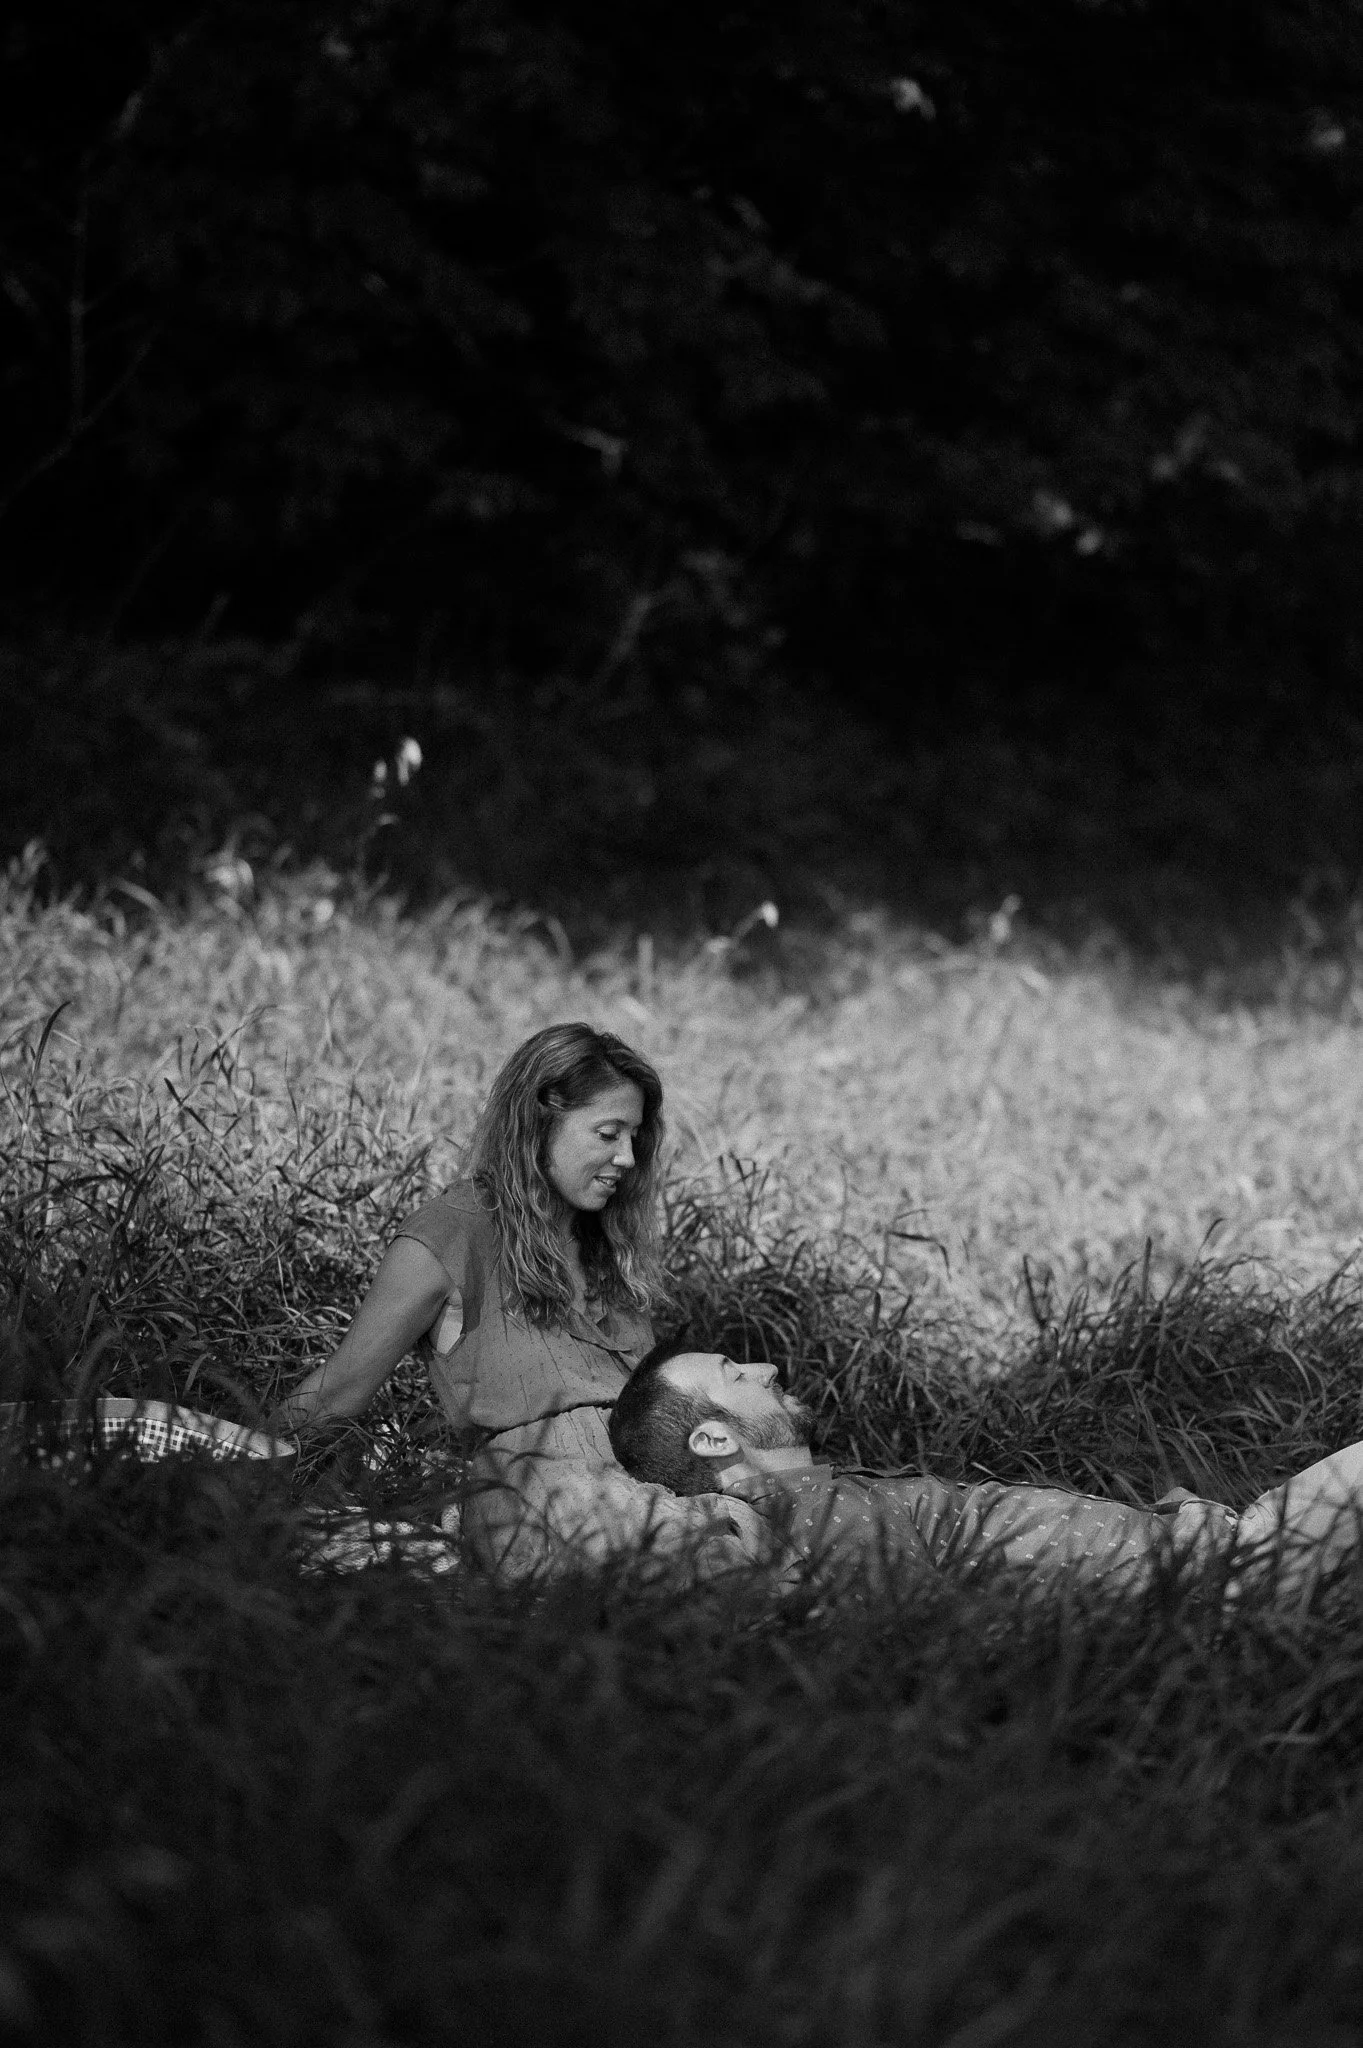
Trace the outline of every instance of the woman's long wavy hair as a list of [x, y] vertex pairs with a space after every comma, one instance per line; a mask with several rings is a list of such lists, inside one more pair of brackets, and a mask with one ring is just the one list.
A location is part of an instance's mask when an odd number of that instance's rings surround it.
[[661, 1079], [650, 1064], [617, 1037], [577, 1022], [551, 1026], [530, 1037], [509, 1057], [497, 1076], [475, 1129], [470, 1164], [471, 1177], [492, 1208], [500, 1239], [503, 1294], [507, 1307], [539, 1325], [561, 1321], [574, 1307], [573, 1277], [560, 1234], [563, 1204], [547, 1177], [548, 1151], [560, 1117], [622, 1083], [634, 1083], [643, 1098], [643, 1119], [633, 1144], [634, 1162], [601, 1214], [578, 1211], [572, 1216], [590, 1297], [608, 1305], [647, 1313], [664, 1295], [657, 1214], [660, 1145], [664, 1134]]

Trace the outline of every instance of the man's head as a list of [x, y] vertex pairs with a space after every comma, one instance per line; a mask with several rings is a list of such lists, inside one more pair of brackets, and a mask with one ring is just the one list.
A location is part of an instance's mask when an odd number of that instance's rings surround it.
[[616, 1401], [608, 1428], [617, 1460], [631, 1475], [685, 1495], [721, 1489], [726, 1479], [806, 1459], [812, 1417], [806, 1408], [780, 1390], [775, 1367], [765, 1363], [739, 1363], [719, 1353], [699, 1353], [675, 1344], [657, 1346], [634, 1371]]

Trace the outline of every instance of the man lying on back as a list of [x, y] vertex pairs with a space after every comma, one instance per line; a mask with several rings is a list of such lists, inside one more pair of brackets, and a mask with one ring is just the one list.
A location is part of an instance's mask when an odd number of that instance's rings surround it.
[[1059, 1488], [838, 1471], [810, 1455], [811, 1413], [780, 1389], [775, 1368], [675, 1346], [658, 1346], [632, 1373], [612, 1412], [608, 1431], [616, 1457], [631, 1475], [684, 1495], [718, 1491], [739, 1495], [757, 1508], [793, 1557], [830, 1563], [883, 1564], [897, 1573], [996, 1563], [1040, 1577], [1131, 1589], [1146, 1583], [1161, 1561], [1202, 1561], [1234, 1551], [1238, 1571], [1250, 1551], [1274, 1560], [1279, 1590], [1301, 1589], [1358, 1546], [1363, 1509], [1363, 1444], [1351, 1445], [1262, 1496], [1242, 1513], [1178, 1490], [1148, 1510]]

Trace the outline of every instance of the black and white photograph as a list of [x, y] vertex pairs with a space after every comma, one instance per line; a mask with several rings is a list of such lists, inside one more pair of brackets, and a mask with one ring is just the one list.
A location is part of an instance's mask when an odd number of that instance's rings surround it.
[[1363, 2044], [1363, 0], [11, 0], [0, 27], [0, 2035], [1, 2048], [1331, 2048]]

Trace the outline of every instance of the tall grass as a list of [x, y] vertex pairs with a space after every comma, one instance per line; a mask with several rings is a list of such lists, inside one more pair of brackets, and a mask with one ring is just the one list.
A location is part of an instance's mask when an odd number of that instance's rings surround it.
[[1, 1519], [6, 1750], [0, 2021], [14, 2037], [56, 2042], [522, 2042], [829, 2043], [1149, 2040], [1172, 2028], [1209, 2043], [1346, 2040], [1363, 2017], [1356, 1782], [1363, 1647], [1356, 1588], [1291, 1627], [1252, 1610], [1221, 1636], [1188, 1600], [1154, 1598], [1119, 1613], [1030, 1602], [1013, 1587], [920, 1586], [838, 1605], [772, 1604], [760, 1583], [664, 1595], [619, 1571], [561, 1582], [534, 1594], [378, 1567], [354, 1580], [301, 1574], [291, 1512], [243, 1475], [133, 1469], [114, 1459], [76, 1489], [42, 1473], [6, 1475]]
[[[1033, 1286], [1032, 1317], [984, 1371], [967, 1343], [975, 1334], [937, 1297], [918, 1298], [896, 1282], [885, 1241], [875, 1251], [846, 1236], [825, 1244], [792, 1213], [768, 1174], [743, 1161], [721, 1160], [715, 1173], [672, 1181], [665, 1211], [672, 1303], [665, 1319], [700, 1346], [771, 1358], [816, 1407], [831, 1455], [881, 1467], [923, 1462], [951, 1472], [1065, 1480], [1098, 1492], [1124, 1487], [1138, 1498], [1177, 1482], [1205, 1491], [1231, 1477], [1235, 1498], [1249, 1497], [1283, 1470], [1363, 1431], [1356, 1362], [1363, 1336], [1363, 1277], [1346, 1267], [1315, 1289], [1284, 1295], [1251, 1263], [1203, 1260], [1161, 1289], [1144, 1261], [1096, 1299], [1081, 1289], [1059, 1308], [1051, 1285]], [[159, 1090], [49, 1066], [55, 1029], [22, 1046], [8, 1076], [0, 1263], [13, 1305], [4, 1341], [12, 1392], [62, 1386], [217, 1404], [255, 1421], [333, 1344], [395, 1222], [431, 1187], [428, 1140], [388, 1100], [309, 1103], [292, 1094], [287, 1118], [270, 1112], [221, 1040], [187, 1047]], [[425, 1386], [410, 1367], [395, 1377], [351, 1441], [371, 1454], [400, 1442], [433, 1453], [446, 1434]]]
[[[14, 1460], [0, 1468], [0, 2033], [51, 2043], [1136, 2044], [1178, 2033], [1225, 2045], [1353, 2041], [1363, 2023], [1363, 1579], [1347, 1572], [1288, 1618], [1250, 1598], [1233, 1621], [1171, 1582], [1117, 1611], [1090, 1598], [1041, 1601], [1023, 1585], [856, 1586], [774, 1600], [760, 1577], [697, 1589], [651, 1583], [625, 1563], [536, 1588], [394, 1564], [350, 1577], [310, 1563], [307, 1508], [337, 1478], [377, 1499], [419, 1500], [463, 1448], [401, 1377], [357, 1428], [289, 1478], [256, 1468], [145, 1467], [97, 1456], [76, 1482]], [[333, 1341], [393, 1222], [452, 1162], [495, 1044], [501, 1050], [546, 1014], [635, 1003], [645, 1041], [673, 1049], [681, 1142], [668, 1189], [672, 1316], [700, 1341], [774, 1358], [817, 1408], [822, 1447], [840, 1460], [1053, 1480], [1141, 1499], [1175, 1483], [1237, 1502], [1363, 1430], [1363, 1284], [1351, 1266], [1291, 1284], [1264, 1263], [1205, 1256], [1176, 1270], [1177, 1228], [1149, 1257], [1069, 1285], [1049, 1230], [1014, 1240], [1006, 1319], [945, 1282], [956, 1247], [932, 1217], [800, 1185], [800, 1155], [777, 1136], [762, 1159], [706, 1156], [730, 1111], [698, 1085], [702, 1052], [808, 1079], [812, 1123], [842, 1100], [849, 1167], [870, 1138], [837, 1092], [821, 1093], [821, 1057], [877, 1060], [895, 1100], [894, 1043], [928, 1075], [891, 979], [906, 969], [939, 1075], [933, 1115], [960, 1106], [966, 1138], [979, 1045], [950, 1049], [956, 990], [1055, 1005], [1033, 1087], [1060, 1101], [1061, 1046], [1088, 1012], [1127, 1049], [1173, 1037], [1223, 1101], [1246, 1051], [1307, 1100], [1324, 1128], [1353, 1027], [1185, 1016], [984, 955], [943, 972], [929, 962], [860, 963], [871, 979], [795, 991], [735, 983], [711, 959], [664, 964], [650, 986], [635, 955], [587, 969], [469, 905], [411, 933], [375, 905], [316, 919], [316, 877], [235, 916], [223, 906], [119, 929], [110, 914], [10, 899], [11, 1035], [0, 1064], [0, 1255], [8, 1385], [174, 1394], [249, 1420]], [[246, 1013], [272, 945], [296, 1007]], [[1109, 1069], [1128, 1132], [1151, 1102], [1149, 1078]], [[1239, 1139], [1287, 1159], [1290, 1137], [1246, 1110]]]
[[313, 1116], [376, 1119], [430, 1141], [429, 1175], [448, 1179], [492, 1072], [517, 1038], [551, 1019], [580, 1015], [622, 1031], [663, 1067], [677, 1172], [704, 1175], [726, 1153], [769, 1169], [768, 1205], [821, 1243], [865, 1243], [891, 1284], [976, 1330], [982, 1359], [1030, 1318], [1022, 1254], [1065, 1295], [1086, 1281], [1105, 1288], [1153, 1242], [1153, 1277], [1161, 1284], [1196, 1257], [1209, 1232], [1222, 1255], [1266, 1257], [1296, 1285], [1320, 1283], [1359, 1244], [1363, 1093], [1359, 1014], [1350, 1002], [1302, 1008], [1295, 964], [1285, 961], [1280, 997], [1256, 1010], [1215, 1007], [1176, 987], [1154, 988], [1123, 968], [1047, 957], [1006, 921], [967, 950], [866, 917], [813, 955], [806, 941], [760, 930], [726, 956], [702, 945], [664, 953], [634, 940], [575, 961], [553, 924], [491, 913], [480, 900], [453, 901], [411, 920], [324, 870], [261, 876], [243, 886], [228, 863], [195, 909], [180, 917], [116, 892], [101, 903], [34, 908], [32, 878], [0, 884], [0, 1037], [37, 1034], [50, 1011], [66, 1001], [49, 1046], [50, 1066], [165, 1099], [183, 1063], [221, 1043], [262, 1131], [287, 1134], [299, 1100]]

